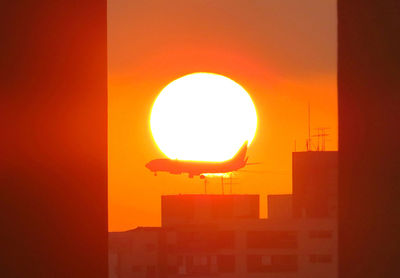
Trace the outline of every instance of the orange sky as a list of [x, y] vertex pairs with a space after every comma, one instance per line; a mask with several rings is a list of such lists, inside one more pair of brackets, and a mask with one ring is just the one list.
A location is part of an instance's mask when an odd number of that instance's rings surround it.
[[[155, 178], [143, 165], [152, 159], [163, 157], [152, 138], [149, 125], [149, 118], [152, 104], [161, 89], [176, 78], [192, 72], [213, 72], [227, 76], [242, 85], [250, 94], [256, 106], [259, 124], [256, 136], [249, 150], [249, 162], [254, 161], [263, 163], [246, 168], [257, 173], [242, 172], [237, 175], [233, 189], [235, 193], [255, 193], [261, 195], [261, 216], [266, 217], [266, 194], [291, 193], [291, 154], [296, 139], [298, 150], [304, 150], [307, 133], [307, 102], [311, 104], [311, 127], [330, 127], [327, 150], [337, 150], [336, 24], [336, 0], [280, 0], [236, 1], [232, 0], [146, 1], [110, 0], [108, 9], [109, 79], [109, 231], [127, 230], [138, 226], [160, 226], [160, 198], [161, 194], [203, 193], [203, 182], [198, 178], [190, 179], [185, 175], [178, 176], [161, 173]], [[208, 192], [221, 193], [219, 178], [210, 181]]]

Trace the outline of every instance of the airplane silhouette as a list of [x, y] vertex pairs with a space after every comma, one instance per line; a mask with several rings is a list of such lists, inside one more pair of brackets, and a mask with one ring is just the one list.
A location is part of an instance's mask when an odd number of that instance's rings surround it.
[[247, 149], [248, 142], [246, 141], [235, 155], [234, 157], [229, 160], [221, 162], [207, 162], [187, 161], [168, 159], [156, 159], [151, 161], [144, 166], [153, 172], [156, 177], [157, 172], [168, 172], [172, 174], [177, 174], [188, 173], [190, 179], [198, 175], [202, 178], [204, 178], [204, 174], [213, 173], [227, 173], [238, 170], [246, 166], [247, 164], [248, 157], [246, 157]]

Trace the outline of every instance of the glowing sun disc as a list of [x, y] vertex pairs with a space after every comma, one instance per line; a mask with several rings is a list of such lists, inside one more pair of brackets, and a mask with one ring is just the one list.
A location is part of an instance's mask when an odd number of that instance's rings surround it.
[[152, 135], [160, 150], [167, 156], [172, 159], [199, 161], [223, 161], [232, 158], [246, 140], [251, 143], [255, 135], [257, 126], [257, 116], [255, 106], [246, 90], [237, 83], [224, 76], [212, 73], [193, 73], [179, 78], [168, 84], [161, 92], [155, 101], [151, 111], [150, 124]]

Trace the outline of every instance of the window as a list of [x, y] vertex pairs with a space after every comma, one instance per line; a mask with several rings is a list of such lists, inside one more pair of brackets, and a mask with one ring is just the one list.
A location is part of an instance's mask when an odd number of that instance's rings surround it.
[[272, 263], [272, 256], [266, 255], [264, 256], [262, 256], [261, 259], [261, 264], [264, 265], [271, 265]]
[[185, 259], [184, 269], [188, 275], [206, 275], [210, 273], [210, 256], [204, 255], [195, 255], [193, 256], [186, 256]]
[[313, 254], [309, 256], [309, 261], [312, 263], [331, 263], [332, 261], [332, 255], [326, 254]]
[[316, 239], [317, 238], [332, 238], [333, 236], [333, 232], [329, 230], [313, 230], [309, 232], [309, 237], [312, 238]]
[[296, 232], [292, 231], [249, 231], [247, 234], [247, 247], [250, 248], [285, 248], [292, 249], [297, 247], [297, 236]]
[[251, 273], [264, 272], [293, 272], [297, 271], [298, 264], [296, 255], [247, 255], [247, 271]]
[[187, 273], [186, 268], [186, 266], [184, 265], [182, 265], [178, 267], [178, 274], [181, 275], [185, 275]]
[[194, 258], [193, 265], [198, 266], [204, 266], [208, 264], [208, 257], [204, 255], [199, 255], [201, 256], [194, 256]]
[[221, 249], [235, 249], [235, 231], [221, 231], [209, 230], [195, 231], [189, 230], [191, 231], [181, 231], [177, 233], [177, 243], [174, 248], [171, 247], [169, 250], [174, 251], [178, 250], [181, 252], [203, 252], [218, 253], [214, 250]]

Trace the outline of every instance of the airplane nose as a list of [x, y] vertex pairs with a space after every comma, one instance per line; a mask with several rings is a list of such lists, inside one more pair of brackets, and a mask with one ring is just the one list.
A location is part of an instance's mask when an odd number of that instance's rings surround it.
[[145, 165], [146, 168], [150, 169], [150, 163], [148, 163], [146, 164]]

